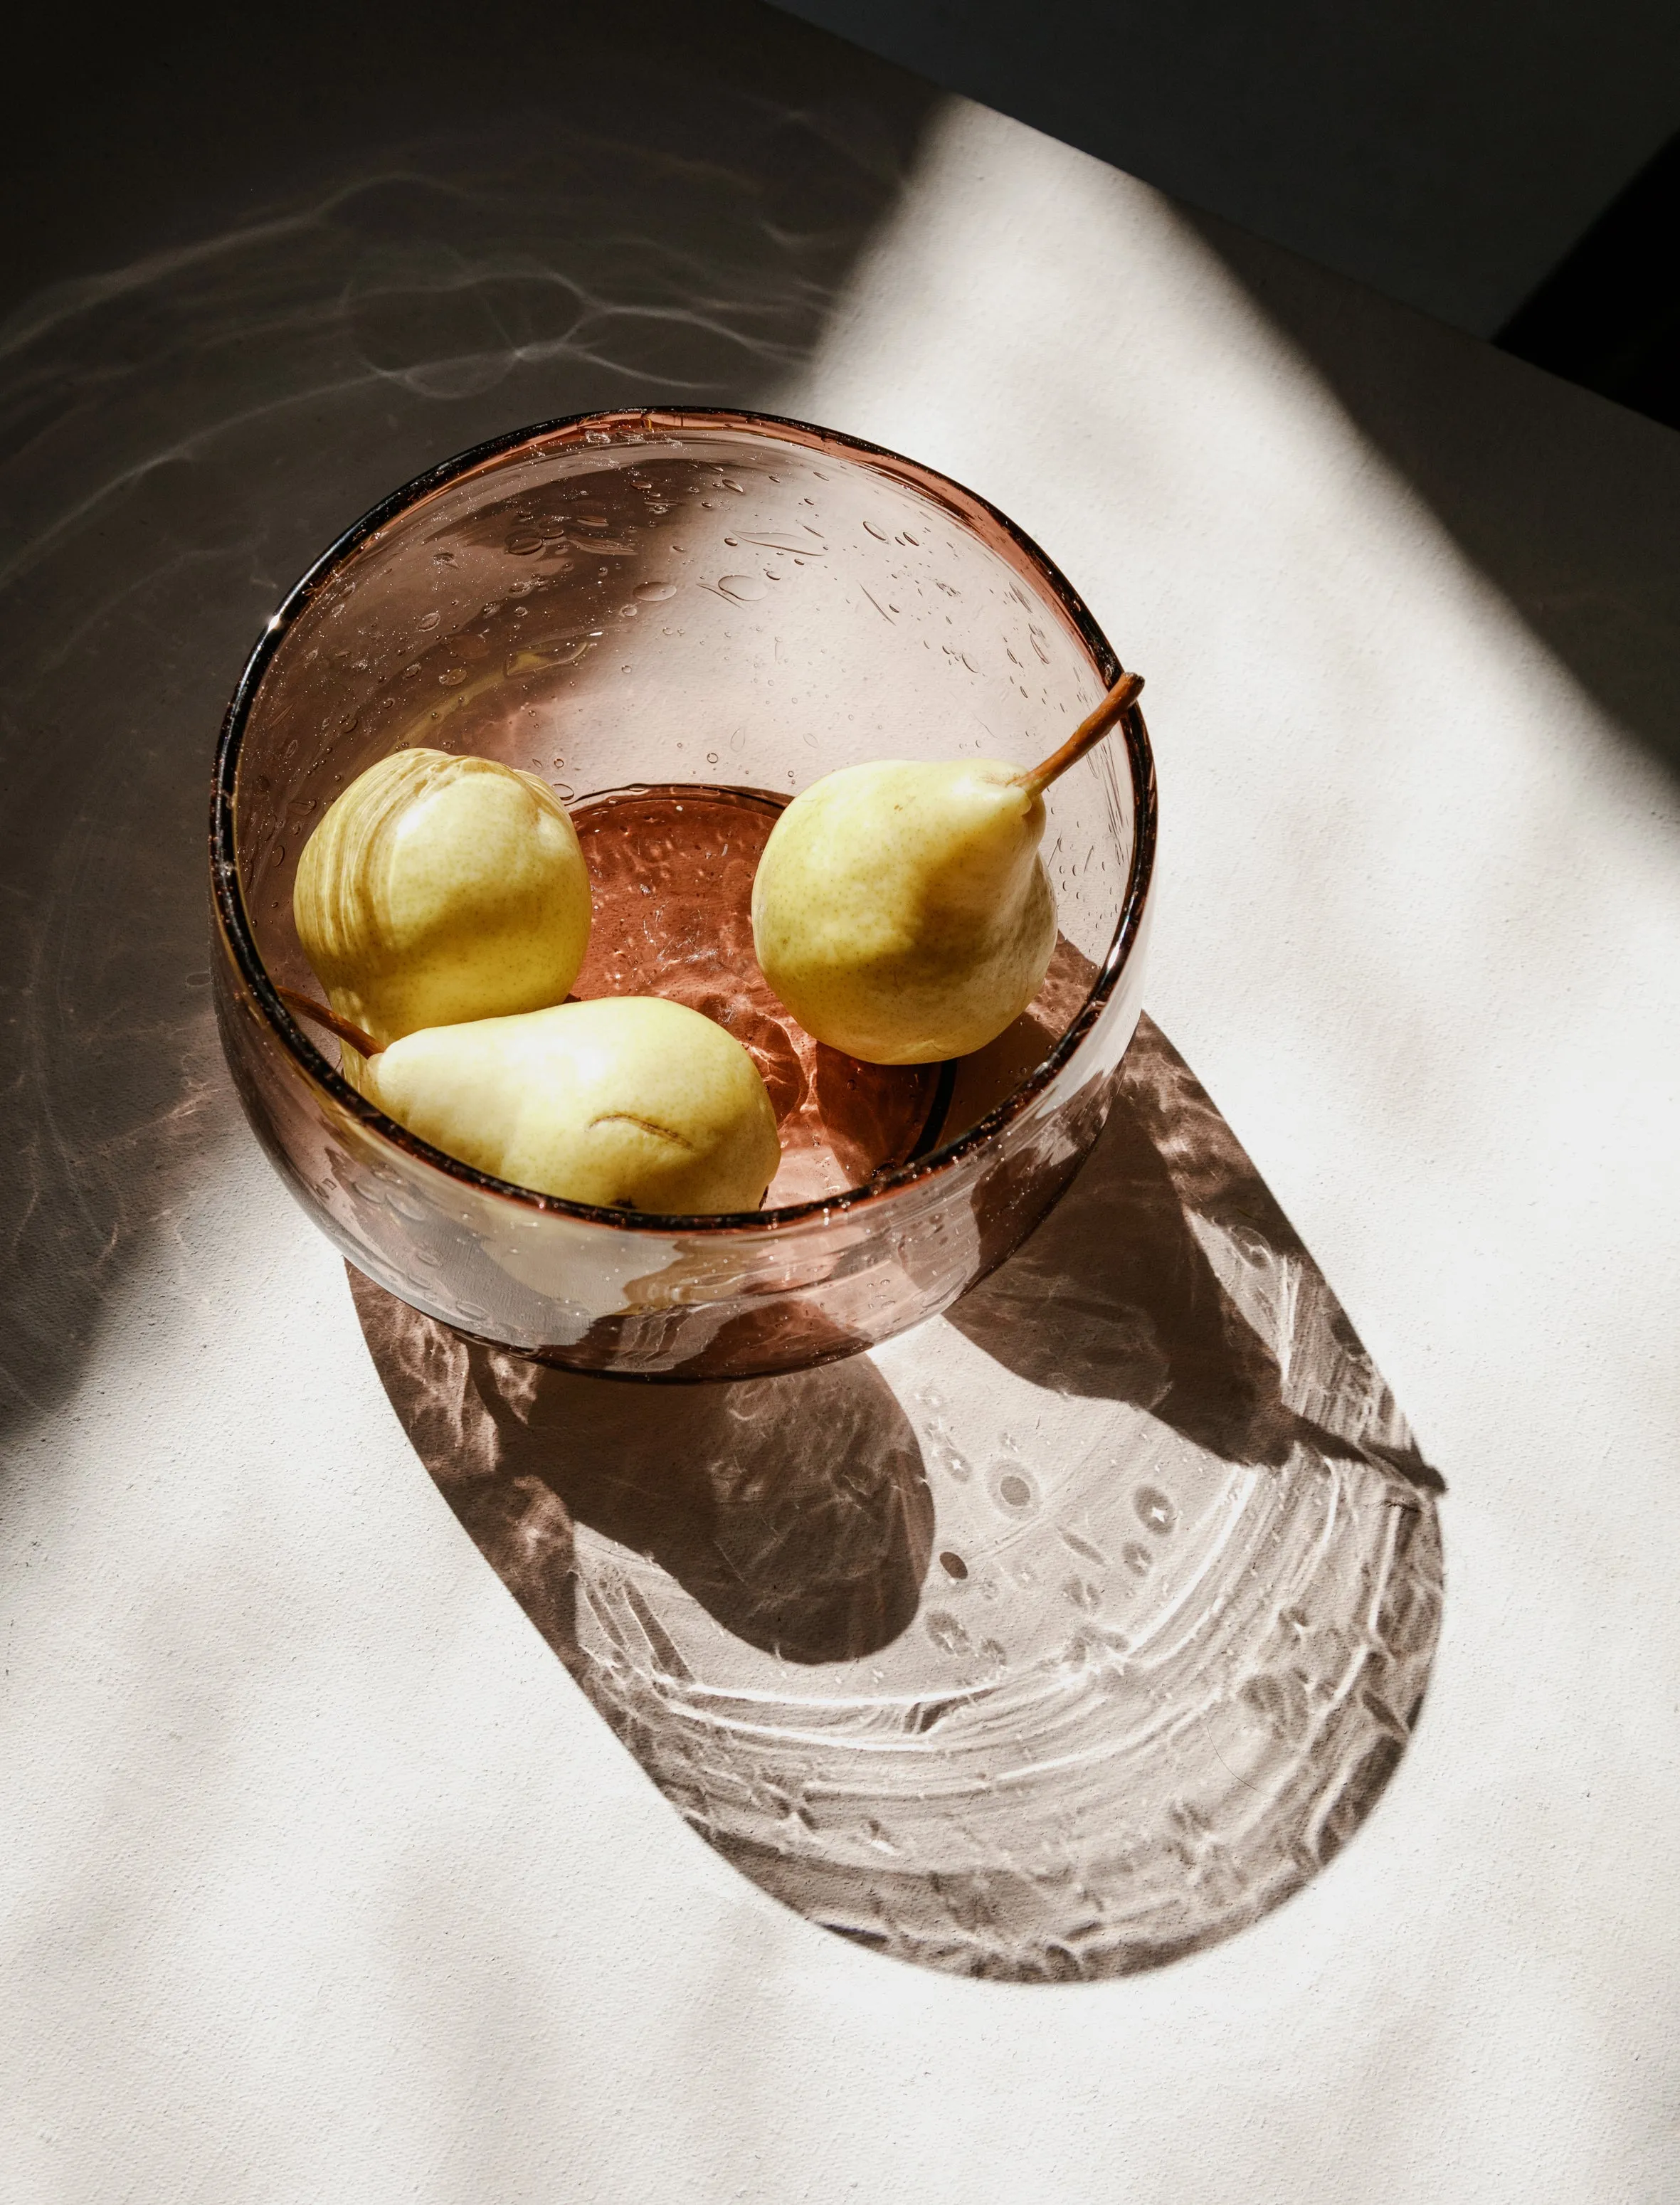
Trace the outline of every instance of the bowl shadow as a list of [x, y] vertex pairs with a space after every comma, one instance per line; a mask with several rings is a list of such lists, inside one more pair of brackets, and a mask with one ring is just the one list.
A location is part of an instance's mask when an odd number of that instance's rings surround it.
[[491, 1566], [666, 1797], [727, 1859], [809, 1919], [894, 1956], [953, 1972], [1019, 1981], [1096, 1979], [1155, 1965], [1232, 1935], [1315, 1875], [1366, 1819], [1399, 1761], [1421, 1706], [1440, 1627], [1443, 1562], [1435, 1498], [1444, 1489], [1329, 1288], [1223, 1119], [1161, 1031], [1146, 1019], [1118, 1079], [1103, 1134], [1066, 1196], [1024, 1248], [947, 1315], [881, 1352], [794, 1376], [673, 1389], [626, 1388], [537, 1365], [462, 1339], [351, 1272], [355, 1304], [376, 1368], [419, 1457]]
[[[1284, 1465], [1297, 1444], [1348, 1459], [1374, 1456], [1422, 1492], [1440, 1494], [1445, 1481], [1427, 1462], [1303, 1245], [1203, 1088], [1147, 1015], [1124, 1065], [1102, 1136], [1067, 1198], [1017, 1254], [949, 1311], [947, 1320], [975, 1344], [1026, 1379], [1054, 1391], [1131, 1402], [1231, 1463]], [[1286, 1399], [1282, 1362], [1303, 1328], [1321, 1331], [1309, 1366], [1292, 1368]], [[1303, 1293], [1315, 1307], [1310, 1313], [1285, 1305]]]
[[450, 1506], [557, 1652], [576, 1668], [574, 1525], [653, 1561], [731, 1635], [780, 1661], [811, 1665], [853, 1660], [892, 1641], [914, 1616], [930, 1552], [934, 1511], [914, 1431], [886, 1382], [867, 1362], [855, 1360], [785, 1377], [691, 1386], [673, 1401], [660, 1389], [626, 1387], [546, 1366], [464, 1340], [350, 1270], [353, 1293], [368, 1346], [403, 1426]]

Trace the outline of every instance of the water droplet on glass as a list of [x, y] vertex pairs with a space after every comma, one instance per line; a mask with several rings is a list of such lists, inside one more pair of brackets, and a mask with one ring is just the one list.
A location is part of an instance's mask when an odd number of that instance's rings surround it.
[[763, 597], [767, 594], [764, 582], [757, 576], [744, 574], [727, 574], [720, 578], [717, 587], [722, 594], [739, 602], [751, 602]]
[[997, 1496], [1005, 1507], [1014, 1512], [1024, 1512], [1032, 1506], [1035, 1497], [1032, 1483], [1020, 1470], [1007, 1470], [997, 1477], [995, 1488]]
[[959, 1619], [946, 1611], [935, 1611], [927, 1615], [926, 1626], [929, 1636], [941, 1650], [950, 1654], [959, 1654], [968, 1650], [971, 1642], [967, 1632]]
[[429, 630], [436, 628], [439, 623], [441, 616], [439, 611], [434, 609], [422, 617], [417, 624], [421, 630]]
[[1142, 1486], [1136, 1490], [1133, 1498], [1135, 1510], [1146, 1529], [1163, 1537], [1172, 1530], [1178, 1520], [1177, 1509], [1171, 1498], [1160, 1489], [1151, 1486]]
[[623, 605], [619, 608], [619, 618], [625, 619], [636, 616], [641, 608], [632, 602]]
[[938, 1559], [941, 1566], [948, 1577], [959, 1581], [966, 1579], [969, 1574], [967, 1566], [962, 1556], [952, 1549], [941, 1552]]
[[570, 800], [575, 793], [573, 787], [563, 782], [556, 782], [554, 785], [555, 793], [563, 800]]
[[637, 586], [634, 591], [636, 598], [644, 603], [666, 602], [676, 595], [676, 585], [668, 583], [647, 582]]
[[957, 1483], [967, 1483], [973, 1475], [972, 1466], [947, 1435], [941, 1435], [933, 1443], [935, 1449], [935, 1459], [936, 1466], [943, 1475]]
[[1154, 1566], [1154, 1558], [1149, 1548], [1137, 1542], [1129, 1542], [1121, 1549], [1121, 1558], [1125, 1566], [1139, 1578], [1147, 1576]]
[[707, 764], [716, 765], [719, 762], [719, 755], [715, 751], [705, 753]]

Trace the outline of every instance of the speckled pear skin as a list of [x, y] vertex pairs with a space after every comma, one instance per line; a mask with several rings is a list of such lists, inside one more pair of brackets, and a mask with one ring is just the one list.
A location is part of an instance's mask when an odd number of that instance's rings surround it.
[[424, 1029], [395, 1043], [362, 1070], [363, 1090], [399, 1122], [465, 1163], [518, 1186], [581, 1203], [686, 1216], [757, 1209], [781, 1161], [775, 1116], [762, 1077], [746, 1049], [717, 1024], [684, 1005], [656, 997], [608, 997], [511, 1016]]
[[386, 1045], [419, 1029], [540, 1009], [563, 1002], [583, 962], [590, 934], [591, 899], [588, 871], [569, 816], [546, 782], [490, 759], [419, 748], [395, 752], [365, 770], [329, 807], [302, 853], [294, 884], [294, 911], [299, 937], [334, 1009]]
[[796, 1017], [821, 1042], [871, 1064], [917, 1064], [965, 1056], [994, 1041], [1028, 1006], [1042, 984], [1057, 940], [1055, 900], [1037, 853], [1045, 823], [1044, 804], [1012, 766], [996, 760], [940, 763], [884, 761], [834, 772], [795, 798], [776, 823], [755, 876], [752, 911], [756, 951], [767, 980]]

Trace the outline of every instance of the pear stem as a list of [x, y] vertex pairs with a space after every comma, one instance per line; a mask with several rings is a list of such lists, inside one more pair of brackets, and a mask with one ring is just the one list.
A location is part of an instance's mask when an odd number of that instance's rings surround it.
[[1032, 796], [1041, 795], [1046, 788], [1108, 734], [1133, 703], [1144, 686], [1143, 677], [1136, 673], [1125, 673], [1061, 746], [1032, 770], [1022, 776], [1023, 784]]
[[334, 1034], [343, 1043], [357, 1051], [366, 1059], [380, 1054], [380, 1045], [361, 1028], [315, 1000], [292, 990], [279, 986], [276, 991], [292, 1013], [321, 1026]]

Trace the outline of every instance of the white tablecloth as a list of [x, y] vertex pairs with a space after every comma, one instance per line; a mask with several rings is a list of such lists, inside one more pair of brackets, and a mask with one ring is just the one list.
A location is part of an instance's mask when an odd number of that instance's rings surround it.
[[[1150, 1009], [1198, 1072], [1317, 1256], [1447, 1481], [1446, 1625], [1420, 1730], [1368, 1826], [1300, 1895], [1227, 1944], [1149, 1975], [1041, 1988], [951, 1980], [880, 1958], [778, 1909], [686, 1829], [584, 1702], [423, 1475], [369, 1364], [339, 1261], [291, 1203], [236, 1119], [202, 1003], [176, 977], [112, 1049], [173, 1051], [181, 1078], [105, 1138], [45, 1098], [15, 1170], [87, 1182], [110, 1230], [73, 1356], [10, 1431], [0, 1712], [0, 2162], [17, 2200], [384, 2200], [1018, 2201], [1377, 2205], [1663, 2200], [1676, 2189], [1675, 1609], [1680, 844], [1673, 767], [1550, 646], [1568, 603], [1653, 605], [1632, 631], [1655, 695], [1680, 663], [1648, 552], [1680, 490], [1675, 437], [1330, 279], [1289, 272], [1299, 345], [1269, 321], [1205, 234], [1147, 189], [979, 109], [947, 105], [810, 359], [739, 394], [908, 451], [982, 490], [1051, 550], [1148, 685], [1165, 824]], [[14, 1062], [40, 1081], [37, 1027], [98, 1061], [70, 984], [90, 959], [145, 965], [151, 898], [186, 905], [211, 728], [165, 681], [102, 772], [169, 788], [138, 856], [108, 782], [60, 801], [81, 754], [23, 707], [7, 770], [18, 799], [64, 828], [50, 893], [27, 929], [33, 990]], [[1380, 354], [1422, 430], [1470, 407], [1498, 425], [1457, 473], [1485, 544], [1540, 532], [1480, 568], [1315, 370], [1314, 342]], [[80, 701], [128, 711], [121, 675], [157, 577], [137, 576], [132, 634], [116, 593], [58, 608], [62, 646], [42, 684], [92, 650]], [[252, 617], [328, 530], [291, 546], [240, 536], [177, 555], [247, 565], [246, 594], [217, 611], [223, 691]], [[540, 411], [541, 360], [508, 395], [508, 425]], [[1576, 486], [1546, 532], [1550, 478]]]

